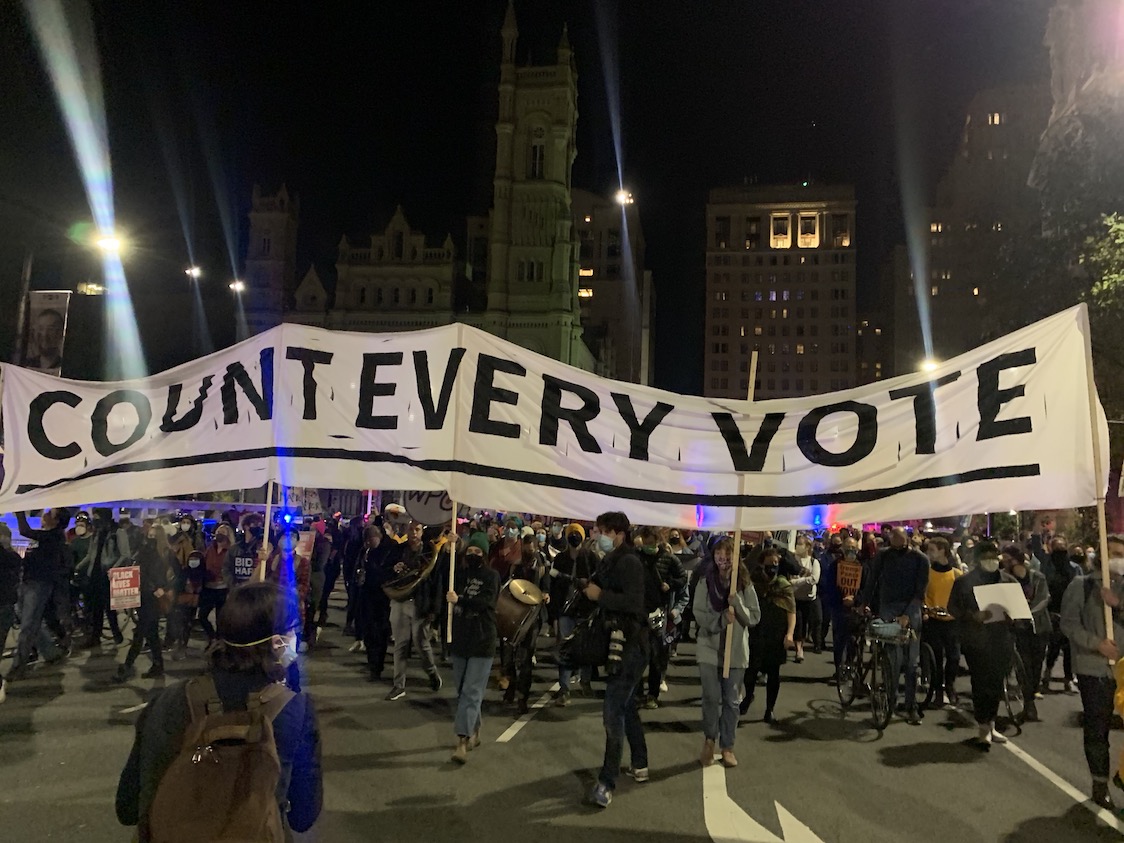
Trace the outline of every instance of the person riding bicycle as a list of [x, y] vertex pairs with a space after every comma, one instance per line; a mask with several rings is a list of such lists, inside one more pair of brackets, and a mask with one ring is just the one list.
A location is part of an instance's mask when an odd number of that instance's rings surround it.
[[[857, 602], [883, 621], [896, 620], [904, 630], [920, 631], [922, 610], [929, 576], [929, 559], [910, 546], [905, 528], [894, 527], [890, 535], [890, 547], [884, 550], [873, 560], [869, 574], [865, 580]], [[917, 668], [920, 652], [919, 639], [915, 634], [904, 645], [890, 646], [889, 651], [894, 680], [890, 682], [891, 698], [896, 709], [898, 676], [905, 668], [905, 706], [907, 723], [920, 726], [921, 718], [916, 702], [917, 680]]]

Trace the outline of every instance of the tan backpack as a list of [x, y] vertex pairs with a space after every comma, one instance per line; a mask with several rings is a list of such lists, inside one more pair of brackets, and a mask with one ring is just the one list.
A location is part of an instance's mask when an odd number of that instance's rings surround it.
[[154, 843], [280, 843], [286, 839], [277, 794], [281, 771], [273, 730], [273, 720], [296, 694], [282, 685], [273, 683], [249, 699], [247, 711], [224, 711], [212, 678], [207, 675], [187, 682], [186, 693], [191, 716], [180, 752], [167, 769], [158, 786], [148, 817], [148, 839]]

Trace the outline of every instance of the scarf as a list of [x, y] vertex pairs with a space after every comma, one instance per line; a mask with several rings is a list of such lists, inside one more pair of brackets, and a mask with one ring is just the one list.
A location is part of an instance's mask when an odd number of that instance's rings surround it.
[[724, 612], [728, 606], [729, 594], [729, 583], [723, 584], [717, 564], [711, 561], [706, 572], [706, 581], [708, 597], [711, 608], [718, 613]]

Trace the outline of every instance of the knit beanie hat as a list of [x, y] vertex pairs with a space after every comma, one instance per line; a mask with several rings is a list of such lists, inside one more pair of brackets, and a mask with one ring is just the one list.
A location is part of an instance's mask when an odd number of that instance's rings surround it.
[[524, 526], [521, 531], [521, 537], [526, 538], [531, 537], [532, 539], [535, 535], [535, 531], [529, 526]]
[[565, 529], [565, 534], [567, 537], [572, 533], [577, 533], [581, 538], [583, 542], [586, 537], [585, 531], [581, 524], [575, 522], [568, 525]]
[[487, 536], [484, 532], [479, 531], [474, 533], [469, 537], [467, 547], [476, 547], [482, 550], [486, 557], [489, 553], [490, 549], [490, 543]]

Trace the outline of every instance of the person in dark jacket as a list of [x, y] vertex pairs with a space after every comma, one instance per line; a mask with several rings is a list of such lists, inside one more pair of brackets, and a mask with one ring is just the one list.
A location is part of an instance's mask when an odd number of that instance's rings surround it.
[[467, 751], [480, 746], [481, 706], [497, 647], [497, 633], [495, 612], [499, 591], [499, 574], [488, 567], [489, 542], [485, 533], [477, 532], [470, 536], [446, 599], [453, 607], [451, 656], [453, 664], [453, 683], [456, 690], [456, 711], [453, 719], [458, 742], [451, 760], [462, 764], [467, 761]]
[[[585, 532], [583, 527], [575, 522], [567, 525], [564, 532], [565, 548], [554, 557], [549, 573], [551, 604], [555, 606], [558, 613], [558, 638], [559, 644], [572, 633], [579, 619], [586, 617], [592, 604], [580, 593], [589, 582], [595, 567], [595, 562], [583, 547]], [[556, 699], [556, 705], [566, 706], [570, 705], [571, 681], [574, 670], [559, 658], [558, 663], [559, 690]], [[582, 666], [579, 670], [580, 694], [592, 699], [591, 668]]]
[[1050, 542], [1050, 553], [1042, 563], [1041, 570], [1046, 579], [1050, 597], [1048, 607], [1051, 623], [1051, 629], [1040, 689], [1044, 692], [1048, 692], [1054, 666], [1060, 653], [1063, 663], [1063, 678], [1064, 688], [1067, 693], [1077, 693], [1076, 676], [1069, 642], [1061, 628], [1060, 617], [1062, 601], [1069, 584], [1081, 573], [1082, 558], [1072, 558], [1064, 537], [1057, 536]]
[[606, 740], [603, 764], [596, 784], [588, 796], [592, 804], [605, 808], [610, 804], [620, 768], [624, 740], [627, 736], [631, 754], [630, 775], [639, 782], [649, 781], [647, 747], [641, 720], [634, 704], [635, 693], [649, 656], [649, 638], [647, 634], [643, 567], [632, 546], [629, 520], [623, 512], [607, 512], [598, 517], [596, 523], [596, 539], [600, 550], [605, 553], [591, 582], [585, 589], [586, 597], [598, 603], [607, 621], [613, 625], [617, 638], [623, 637], [619, 661], [614, 660], [614, 648], [611, 643], [603, 711]]
[[1046, 579], [1042, 573], [1031, 568], [1030, 561], [1017, 545], [1008, 545], [1002, 549], [1000, 559], [1003, 569], [1018, 581], [1031, 612], [1033, 619], [1016, 621], [1012, 627], [1016, 648], [1024, 668], [1023, 676], [1024, 680], [1023, 694], [1025, 702], [1024, 719], [1033, 722], [1039, 720], [1035, 699], [1041, 680], [1042, 667], [1051, 631], [1051, 622], [1048, 609], [1050, 596]]
[[931, 565], [925, 555], [910, 546], [909, 538], [902, 527], [894, 527], [890, 534], [890, 547], [880, 552], [870, 565], [869, 576], [865, 576], [859, 602], [883, 621], [897, 620], [902, 629], [909, 629], [917, 633], [906, 643], [888, 647], [894, 677], [892, 691], [896, 709], [898, 676], [905, 669], [905, 704], [907, 723], [920, 726], [921, 719], [916, 700], [917, 669], [920, 653], [920, 639], [924, 601]]
[[162, 614], [161, 601], [171, 602], [165, 596], [174, 575], [174, 566], [178, 565], [169, 546], [166, 532], [159, 525], [153, 524], [148, 527], [143, 543], [137, 551], [135, 560], [140, 569], [140, 594], [141, 600], [132, 641], [124, 662], [113, 677], [116, 682], [124, 682], [133, 674], [133, 666], [144, 645], [148, 646], [152, 667], [141, 676], [145, 679], [158, 678], [165, 675], [159, 630], [159, 621]]
[[[428, 677], [431, 690], [435, 692], [440, 690], [442, 682], [433, 652], [430, 637], [431, 626], [438, 608], [432, 595], [432, 576], [422, 581], [406, 599], [391, 599], [391, 624], [395, 642], [393, 653], [394, 679], [392, 687], [386, 698], [391, 701], [401, 699], [406, 693], [408, 655], [411, 645], [419, 654]], [[399, 546], [400, 555], [394, 565], [395, 576], [423, 570], [429, 560], [426, 554], [432, 552], [423, 542], [424, 525], [414, 522], [409, 526], [407, 542]]]
[[[296, 640], [301, 618], [294, 601], [284, 599], [274, 584], [253, 582], [232, 591], [218, 616], [218, 643], [210, 655], [210, 671], [224, 711], [245, 710], [250, 699], [284, 676], [286, 665], [296, 659]], [[184, 682], [178, 682], [159, 693], [143, 710], [137, 724], [133, 747], [119, 780], [116, 799], [116, 814], [122, 825], [138, 827], [138, 841], [148, 841], [149, 812], [163, 774], [181, 750], [181, 738], [191, 718]], [[322, 780], [320, 731], [314, 706], [307, 694], [298, 692], [273, 721], [274, 738], [281, 767], [277, 798], [284, 828], [302, 832], [312, 828], [322, 809]]]
[[20, 631], [11, 669], [7, 677], [9, 682], [27, 676], [32, 648], [37, 646], [42, 657], [49, 663], [55, 663], [66, 657], [66, 650], [58, 648], [44, 626], [45, 616], [53, 603], [64, 632], [69, 636], [70, 629], [69, 588], [70, 553], [66, 540], [66, 531], [70, 518], [69, 510], [62, 508], [44, 511], [41, 517], [41, 529], [33, 529], [28, 524], [25, 513], [16, 513], [20, 535], [37, 542], [37, 546], [30, 550], [24, 560]]
[[979, 730], [977, 744], [987, 751], [992, 743], [1007, 743], [1007, 738], [995, 730], [995, 721], [1003, 691], [1003, 679], [1010, 667], [1012, 644], [1010, 622], [992, 616], [992, 610], [980, 610], [974, 591], [976, 586], [1015, 581], [1013, 577], [1000, 569], [999, 550], [993, 543], [984, 541], [975, 546], [977, 567], [958, 579], [953, 585], [947, 610], [956, 619], [961, 647], [970, 671], [974, 714]]
[[398, 546], [387, 540], [380, 525], [371, 524], [366, 527], [364, 533], [366, 547], [356, 570], [356, 576], [360, 583], [358, 587], [358, 602], [355, 615], [357, 628], [361, 631], [371, 681], [380, 681], [385, 668], [386, 654], [391, 632], [390, 615], [390, 600], [383, 589], [383, 585], [393, 579], [394, 552]]
[[659, 708], [659, 696], [669, 661], [670, 644], [665, 641], [666, 626], [671, 607], [671, 601], [687, 583], [687, 576], [677, 558], [661, 549], [658, 530], [646, 525], [638, 530], [640, 558], [645, 570], [645, 607], [649, 617], [650, 652], [646, 694], [640, 689], [641, 704], [645, 709], [654, 710]]
[[530, 582], [543, 593], [543, 604], [518, 643], [507, 647], [502, 660], [503, 675], [510, 681], [503, 697], [505, 704], [516, 702], [518, 717], [527, 714], [529, 710], [529, 697], [531, 690], [536, 649], [545, 613], [550, 602], [549, 581], [545, 560], [538, 547], [537, 540], [533, 533], [522, 536], [522, 558], [509, 569], [510, 578]]
[[[8, 635], [15, 622], [22, 560], [18, 553], [12, 549], [12, 545], [10, 528], [0, 521], [0, 652], [5, 648]], [[0, 702], [3, 702], [5, 694], [4, 680], [0, 677]]]

